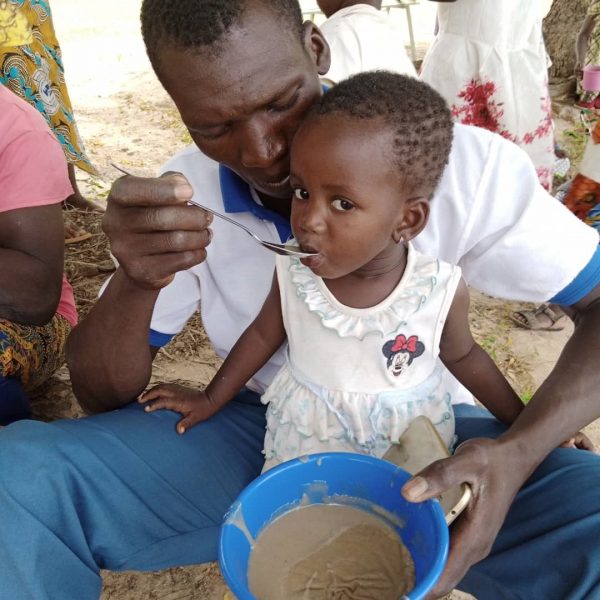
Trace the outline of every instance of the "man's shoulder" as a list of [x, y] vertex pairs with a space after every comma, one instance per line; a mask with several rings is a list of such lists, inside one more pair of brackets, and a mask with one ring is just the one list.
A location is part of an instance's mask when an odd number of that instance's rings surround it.
[[459, 123], [455, 123], [453, 127], [453, 141], [451, 155], [456, 154], [460, 154], [464, 157], [469, 156], [472, 160], [487, 161], [494, 157], [499, 153], [504, 154], [509, 154], [521, 157], [527, 156], [525, 152], [515, 143], [494, 132], [472, 125], [467, 125]]
[[485, 157], [490, 152], [490, 146], [497, 142], [498, 135], [479, 127], [459, 123], [455, 123], [453, 129], [453, 141], [451, 153], [458, 152], [463, 154], [468, 153], [481, 157]]

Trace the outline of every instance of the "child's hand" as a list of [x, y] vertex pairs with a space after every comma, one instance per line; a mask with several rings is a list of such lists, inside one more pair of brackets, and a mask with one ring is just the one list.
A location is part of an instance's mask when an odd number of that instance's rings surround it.
[[590, 451], [596, 453], [596, 448], [592, 441], [588, 437], [587, 435], [582, 432], [579, 432], [564, 442], [560, 447], [569, 448], [576, 448]]
[[200, 391], [173, 384], [160, 384], [145, 392], [138, 399], [138, 403], [145, 404], [144, 411], [151, 412], [161, 409], [167, 409], [180, 413], [184, 418], [177, 423], [176, 429], [179, 434], [183, 434], [188, 429], [200, 422], [206, 420], [216, 413], [221, 407], [211, 402], [210, 398], [204, 391]]

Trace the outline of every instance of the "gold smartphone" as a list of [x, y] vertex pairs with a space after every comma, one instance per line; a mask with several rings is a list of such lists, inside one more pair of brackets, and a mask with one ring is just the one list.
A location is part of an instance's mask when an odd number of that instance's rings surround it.
[[[382, 458], [393, 463], [414, 475], [430, 464], [437, 460], [447, 458], [450, 454], [444, 442], [430, 420], [424, 416], [418, 416], [410, 424], [397, 442], [393, 444]], [[471, 489], [468, 484], [464, 483], [448, 490], [439, 496], [439, 500], [445, 513], [447, 525], [451, 524], [468, 504], [471, 497]]]

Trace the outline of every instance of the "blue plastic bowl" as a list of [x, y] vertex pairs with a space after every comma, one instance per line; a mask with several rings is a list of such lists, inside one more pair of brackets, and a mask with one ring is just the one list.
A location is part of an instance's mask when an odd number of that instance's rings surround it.
[[405, 598], [412, 600], [422, 599], [434, 585], [441, 574], [447, 558], [449, 539], [448, 531], [442, 508], [435, 499], [418, 504], [406, 502], [400, 493], [400, 489], [410, 476], [407, 472], [384, 460], [352, 453], [323, 453], [300, 458], [281, 464], [262, 475], [246, 487], [227, 513], [221, 530], [219, 548], [219, 562], [224, 577], [229, 587], [239, 600], [256, 600], [248, 589], [247, 572], [252, 540], [275, 518], [298, 505], [303, 497], [315, 502], [335, 501], [342, 504], [345, 498], [358, 499], [360, 508], [383, 508], [404, 525], [395, 527], [411, 554], [415, 564], [416, 586]]

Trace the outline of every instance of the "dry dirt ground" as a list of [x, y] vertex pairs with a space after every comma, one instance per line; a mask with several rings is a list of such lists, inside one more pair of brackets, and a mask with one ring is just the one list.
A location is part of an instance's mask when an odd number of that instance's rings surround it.
[[[105, 0], [101, 3], [81, 2], [77, 0], [52, 0], [55, 24], [63, 50], [69, 88], [80, 130], [91, 158], [102, 175], [97, 179], [79, 173], [81, 189], [88, 197], [105, 200], [112, 181], [118, 175], [109, 162], [115, 162], [136, 173], [151, 174], [175, 151], [189, 142], [189, 136], [179, 122], [177, 112], [153, 75], [145, 56], [138, 31], [139, 0]], [[570, 332], [569, 324], [563, 332], [531, 332], [514, 328], [507, 315], [519, 306], [474, 293], [472, 307], [472, 326], [477, 339], [494, 358], [522, 396], [528, 398], [553, 365]], [[157, 573], [105, 573], [102, 600], [222, 600], [227, 591], [215, 564], [173, 569]], [[87, 240], [67, 247], [66, 269], [74, 288], [80, 314], [83, 318], [92, 305], [102, 282], [113, 268], [106, 239], [101, 231], [99, 215], [70, 210], [67, 215], [93, 235]], [[152, 382], [176, 381], [196, 385], [206, 384], [219, 362], [209, 345], [199, 319], [195, 317], [181, 335], [157, 356]], [[67, 372], [63, 367], [36, 397], [34, 407], [36, 417], [45, 420], [68, 416], [80, 416], [81, 412], [71, 391]], [[580, 133], [572, 111], [565, 108], [558, 122], [561, 132], [567, 132], [568, 144], [578, 148]], [[427, 35], [419, 37], [419, 31], [429, 31], [430, 12], [420, 12], [418, 7], [412, 11], [416, 22], [418, 49], [422, 53], [427, 44]], [[591, 435], [600, 441], [597, 427], [591, 426]]]

